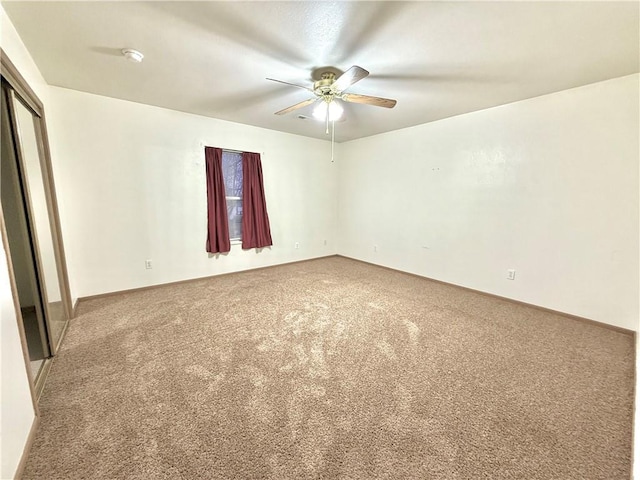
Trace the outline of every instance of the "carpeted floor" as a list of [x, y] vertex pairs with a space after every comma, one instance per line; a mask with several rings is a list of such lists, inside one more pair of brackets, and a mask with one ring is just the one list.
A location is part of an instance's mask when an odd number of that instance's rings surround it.
[[478, 294], [339, 257], [333, 257], [83, 302], [51, 371], [41, 402], [41, 424], [24, 473], [26, 479], [587, 479], [629, 479], [630, 472], [633, 378], [633, 338], [628, 335]]

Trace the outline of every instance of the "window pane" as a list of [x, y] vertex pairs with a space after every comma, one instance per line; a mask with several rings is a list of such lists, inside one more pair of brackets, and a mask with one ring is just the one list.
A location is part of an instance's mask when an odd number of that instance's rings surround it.
[[234, 240], [237, 239], [241, 239], [242, 231], [242, 200], [240, 199], [226, 197], [229, 225], [229, 229], [230, 239]]
[[225, 194], [229, 197], [242, 197], [242, 153], [223, 151], [222, 164], [225, 187]]
[[242, 153], [223, 151], [222, 162], [229, 226], [229, 234], [231, 240], [240, 240], [242, 237], [242, 197], [243, 192], [242, 159]]

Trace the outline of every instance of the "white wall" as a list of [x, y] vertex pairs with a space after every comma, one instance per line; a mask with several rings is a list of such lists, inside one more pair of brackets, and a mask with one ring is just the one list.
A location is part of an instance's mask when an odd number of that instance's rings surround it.
[[[342, 144], [339, 150], [339, 253], [344, 255], [634, 330], [638, 328], [639, 157], [638, 74]], [[506, 280], [507, 269], [516, 269], [516, 280]]]
[[[335, 254], [335, 223], [337, 199], [334, 164], [330, 160], [330, 146], [328, 142], [55, 87], [50, 87], [49, 132], [60, 211], [73, 297], [80, 297]], [[211, 256], [205, 251], [206, 233], [206, 195], [204, 145], [261, 153], [267, 206], [274, 244], [271, 249], [243, 251], [240, 245], [233, 245], [229, 255]], [[152, 259], [153, 269], [145, 270], [145, 259]], [[294, 249], [295, 242], [299, 242], [300, 248]]]
[[[0, 254], [0, 368], [1, 375], [0, 388], [0, 478], [6, 479], [13, 478], [24, 449], [30, 430], [35, 418], [35, 414], [31, 400], [27, 373], [22, 350], [10, 285], [6, 254], [3, 248]], [[46, 104], [48, 87], [2, 7], [0, 5], [0, 45], [3, 51], [14, 64], [41, 100]]]

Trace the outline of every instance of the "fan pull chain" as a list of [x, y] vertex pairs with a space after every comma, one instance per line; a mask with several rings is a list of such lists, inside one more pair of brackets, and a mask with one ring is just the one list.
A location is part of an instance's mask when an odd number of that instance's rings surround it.
[[327, 103], [326, 123], [326, 132], [325, 132], [328, 136], [329, 132], [329, 110], [328, 106], [329, 106]]
[[335, 121], [336, 120], [332, 121], [332, 130], [331, 149], [331, 161], [333, 164], [334, 160], [334, 153], [335, 133]]

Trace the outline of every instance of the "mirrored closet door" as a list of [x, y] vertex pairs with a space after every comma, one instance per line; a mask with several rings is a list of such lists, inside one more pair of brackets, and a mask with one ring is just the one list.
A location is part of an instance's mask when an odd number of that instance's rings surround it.
[[8, 60], [3, 55], [2, 64], [1, 134], [0, 179], [0, 192], [4, 233], [13, 272], [14, 296], [19, 306], [16, 310], [22, 335], [27, 347], [25, 354], [35, 389], [39, 395], [47, 372], [50, 359], [58, 349], [71, 314], [71, 305], [57, 212], [42, 105]]

